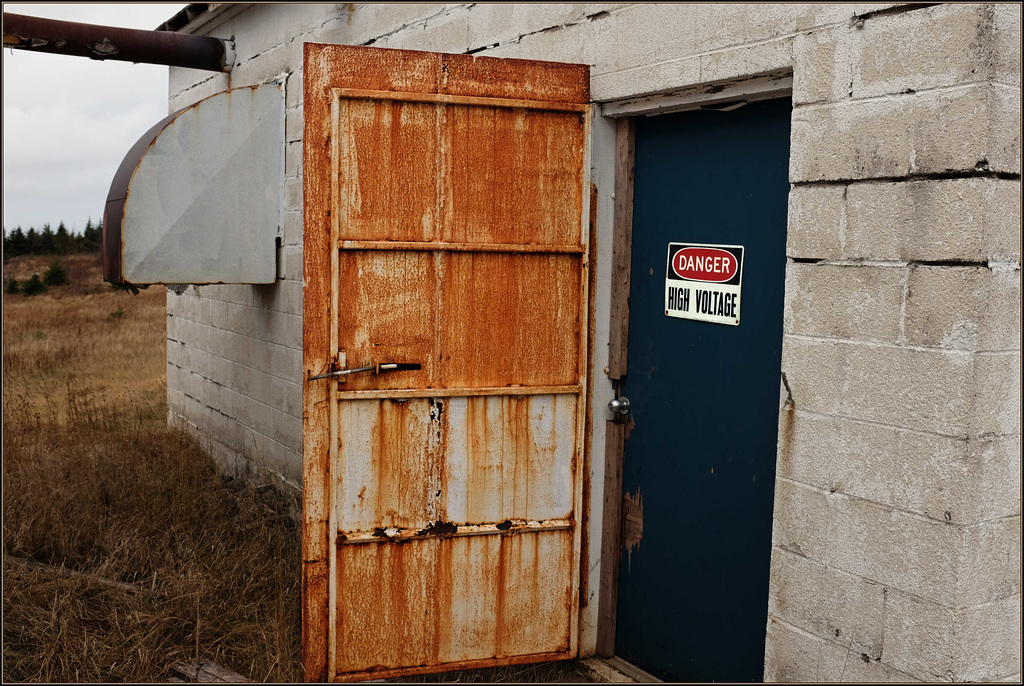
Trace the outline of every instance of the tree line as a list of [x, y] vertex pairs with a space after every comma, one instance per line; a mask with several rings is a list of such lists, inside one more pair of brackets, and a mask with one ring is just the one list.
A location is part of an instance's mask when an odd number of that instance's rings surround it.
[[49, 223], [43, 225], [41, 230], [30, 227], [26, 233], [20, 225], [9, 233], [4, 228], [3, 247], [5, 260], [13, 257], [25, 255], [63, 255], [86, 252], [100, 252], [102, 245], [102, 220], [94, 225], [91, 219], [87, 220], [83, 234], [76, 234], [69, 231], [62, 220], [54, 231]]

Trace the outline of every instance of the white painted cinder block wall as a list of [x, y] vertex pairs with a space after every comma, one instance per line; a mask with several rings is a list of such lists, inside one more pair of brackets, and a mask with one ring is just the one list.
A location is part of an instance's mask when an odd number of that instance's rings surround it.
[[[308, 41], [590, 63], [593, 100], [606, 102], [779, 72], [793, 74], [791, 183], [783, 366], [795, 404], [781, 412], [765, 680], [774, 681], [1020, 680], [1020, 626], [1020, 22], [1020, 5], [737, 5], [557, 4], [535, 5], [257, 5], [226, 6], [200, 33], [235, 39], [239, 63], [230, 75], [171, 69], [171, 110], [219, 91], [287, 75], [286, 213], [278, 283], [271, 286], [202, 286], [168, 298], [168, 391], [171, 420], [193, 428], [228, 472], [269, 475], [298, 489], [301, 472], [302, 43]], [[611, 123], [595, 117], [594, 176], [600, 190], [596, 369], [606, 364], [613, 165]], [[596, 421], [592, 469], [597, 504], [591, 508], [593, 532], [600, 532], [603, 423]], [[594, 407], [604, 407], [611, 389], [597, 378]], [[591, 579], [598, 579], [599, 535], [592, 536]], [[596, 622], [596, 595], [581, 618], [585, 627]], [[585, 630], [580, 649], [593, 652], [593, 628]]]

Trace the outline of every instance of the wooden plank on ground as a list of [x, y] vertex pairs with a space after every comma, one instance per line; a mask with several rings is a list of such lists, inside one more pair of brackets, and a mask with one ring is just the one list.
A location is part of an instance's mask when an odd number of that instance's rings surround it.
[[83, 578], [103, 586], [114, 588], [134, 593], [144, 593], [152, 591], [141, 584], [123, 582], [107, 579], [91, 573], [66, 568], [62, 565], [56, 566], [38, 562], [30, 559], [4, 555], [4, 564], [32, 570], [52, 573], [71, 578]]
[[189, 660], [191, 661], [179, 661], [172, 664], [170, 669], [184, 677], [190, 682], [205, 683], [237, 683], [250, 682], [251, 680], [211, 661]]

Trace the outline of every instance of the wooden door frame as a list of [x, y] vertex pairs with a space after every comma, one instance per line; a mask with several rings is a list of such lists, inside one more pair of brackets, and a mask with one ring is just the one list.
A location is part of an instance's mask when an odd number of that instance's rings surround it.
[[[635, 141], [635, 117], [621, 117], [616, 120], [614, 196], [608, 374], [618, 397], [622, 379], [626, 375], [632, 232]], [[596, 652], [600, 657], [614, 657], [619, 563], [621, 544], [621, 510], [623, 451], [628, 423], [615, 419], [606, 422], [603, 510], [598, 631]]]

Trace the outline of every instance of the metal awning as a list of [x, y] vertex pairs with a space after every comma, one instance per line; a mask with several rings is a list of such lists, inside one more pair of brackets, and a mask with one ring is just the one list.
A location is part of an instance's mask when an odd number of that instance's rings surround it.
[[276, 278], [277, 246], [282, 227], [284, 171], [284, 82], [276, 82], [219, 93], [166, 117], [141, 137], [124, 158], [110, 186], [104, 216], [104, 279], [112, 283], [147, 284], [272, 283]]

